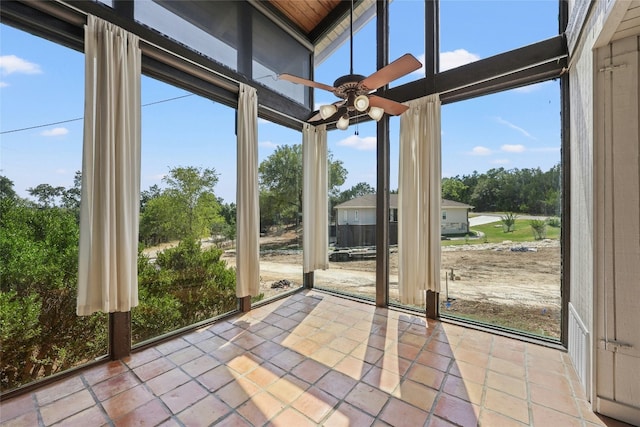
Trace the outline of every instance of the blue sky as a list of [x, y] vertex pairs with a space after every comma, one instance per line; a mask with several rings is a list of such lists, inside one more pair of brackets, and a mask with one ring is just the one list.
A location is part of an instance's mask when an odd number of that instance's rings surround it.
[[[559, 83], [555, 81], [444, 106], [442, 110], [442, 176], [451, 176], [482, 172], [494, 167], [548, 169], [560, 161], [560, 131]], [[83, 77], [84, 59], [82, 54], [1, 24], [0, 29], [0, 132], [81, 118], [83, 114]], [[232, 109], [194, 95], [143, 107], [142, 190], [158, 183], [171, 167], [182, 166], [214, 167], [220, 176], [217, 193], [227, 201], [235, 200], [235, 114]], [[557, 35], [557, 0], [510, 1], [443, 1], [441, 7], [441, 68], [450, 68]], [[74, 121], [0, 135], [0, 174], [10, 177], [20, 195], [26, 195], [26, 188], [43, 183], [66, 186], [72, 185], [74, 172], [81, 169], [82, 120]], [[328, 145], [335, 158], [343, 162], [349, 173], [343, 190], [363, 181], [376, 187], [375, 124], [366, 123], [329, 133]], [[415, 0], [396, 0], [390, 4], [391, 61], [408, 51], [420, 59], [424, 56], [423, 6]], [[375, 19], [354, 36], [354, 72], [367, 75], [375, 71]], [[277, 146], [301, 143], [301, 133], [261, 120], [258, 131], [260, 161], [270, 155]], [[348, 42], [315, 70], [316, 80], [330, 84], [338, 77], [349, 72], [349, 47]], [[190, 94], [182, 90], [143, 76], [141, 101], [145, 104]], [[397, 187], [399, 117], [391, 120], [391, 188]], [[316, 104], [330, 103], [336, 100], [331, 93], [316, 90]], [[396, 85], [422, 76], [423, 70], [392, 83]]]

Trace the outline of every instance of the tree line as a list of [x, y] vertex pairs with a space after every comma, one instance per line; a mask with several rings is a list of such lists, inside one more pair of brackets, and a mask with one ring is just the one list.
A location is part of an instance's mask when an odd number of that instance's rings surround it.
[[452, 177], [442, 179], [442, 198], [473, 205], [476, 212], [512, 212], [539, 215], [560, 216], [561, 192], [561, 169], [559, 164], [544, 172], [539, 168], [512, 169], [498, 168], [491, 169], [484, 173], [473, 172], [472, 174]]

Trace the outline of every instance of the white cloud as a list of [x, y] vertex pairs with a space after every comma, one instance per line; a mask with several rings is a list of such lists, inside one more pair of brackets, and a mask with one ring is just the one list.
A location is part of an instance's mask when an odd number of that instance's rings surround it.
[[0, 81], [0, 88], [3, 88], [9, 86], [9, 84], [3, 81]]
[[529, 149], [529, 151], [534, 152], [558, 152], [560, 151], [560, 147], [538, 147], [540, 148], [535, 148]]
[[475, 146], [468, 154], [476, 156], [484, 156], [489, 155], [491, 154], [491, 150], [489, 148], [482, 146]]
[[496, 159], [491, 161], [492, 164], [500, 165], [504, 165], [509, 164], [512, 162], [508, 159]]
[[67, 170], [65, 169], [57, 169], [56, 168], [55, 173], [61, 175], [65, 175], [67, 174]]
[[[456, 49], [455, 51], [443, 52], [440, 55], [440, 71], [443, 71], [461, 66], [479, 60], [481, 56], [471, 53], [464, 49]], [[425, 54], [420, 54], [417, 59], [422, 63], [422, 67], [411, 74], [425, 75]]]
[[514, 92], [523, 93], [531, 93], [540, 90], [546, 85], [552, 84], [552, 82], [548, 81], [544, 81], [546, 82], [541, 82], [536, 84], [530, 85], [525, 86], [514, 89]]
[[469, 52], [464, 49], [455, 49], [457, 50], [446, 52], [442, 52], [440, 55], [440, 71], [451, 69], [479, 60], [480, 56], [476, 54]]
[[41, 135], [47, 137], [61, 136], [65, 135], [69, 133], [69, 129], [62, 127], [58, 127], [51, 129], [41, 132]]
[[520, 144], [505, 144], [501, 146], [501, 150], [507, 152], [516, 153], [520, 153], [526, 151], [526, 149], [524, 145]]
[[160, 181], [167, 175], [163, 173], [164, 174], [159, 174], [150, 176], [149, 179], [155, 181]]
[[337, 145], [350, 147], [359, 150], [375, 150], [377, 141], [376, 137], [365, 137], [363, 138], [357, 135], [352, 135], [338, 142]]
[[257, 144], [261, 147], [269, 148], [270, 149], [274, 149], [278, 147], [280, 145], [271, 141], [262, 141]]
[[533, 139], [535, 140], [536, 138], [532, 136], [529, 132], [522, 128], [508, 121], [503, 119], [500, 117], [496, 117], [496, 121], [499, 123], [518, 131], [528, 138]]
[[32, 74], [36, 74], [43, 73], [39, 65], [25, 60], [14, 55], [2, 55], [0, 58], [0, 70], [3, 75], [8, 75], [13, 73]]

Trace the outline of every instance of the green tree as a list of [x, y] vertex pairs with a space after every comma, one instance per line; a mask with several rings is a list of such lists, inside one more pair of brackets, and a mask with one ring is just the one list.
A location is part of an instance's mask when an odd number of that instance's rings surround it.
[[168, 175], [163, 178], [168, 187], [164, 192], [178, 205], [186, 224], [185, 236], [200, 237], [209, 231], [207, 221], [213, 218], [218, 209], [217, 200], [213, 197], [214, 188], [218, 181], [218, 175], [213, 168], [177, 167], [170, 170]]
[[226, 262], [220, 259], [223, 251], [213, 247], [202, 249], [200, 241], [188, 237], [180, 242], [178, 246], [158, 253], [155, 263], [140, 253], [138, 261], [140, 305], [132, 311], [132, 333], [134, 342], [139, 342], [218, 315], [226, 313], [236, 308], [237, 302], [235, 294], [235, 270], [227, 267]]
[[76, 171], [74, 177], [74, 181], [73, 186], [64, 190], [61, 199], [62, 208], [63, 207], [72, 211], [75, 215], [78, 222], [80, 217], [81, 195], [81, 191], [82, 175], [80, 171]]
[[[76, 317], [76, 300], [79, 227], [74, 212], [61, 208], [37, 208], [20, 200], [1, 199], [0, 204], [0, 268], [0, 335], [3, 347], [3, 356], [0, 366], [0, 381], [3, 391], [63, 370], [106, 353], [107, 348], [105, 316], [100, 314], [86, 317]], [[10, 351], [4, 356], [5, 348]]]
[[14, 189], [13, 190], [14, 184], [10, 179], [5, 176], [0, 175], [0, 199], [15, 199], [18, 197]]
[[214, 194], [214, 188], [218, 181], [218, 176], [214, 169], [190, 167], [178, 167], [170, 170], [167, 176], [162, 180], [168, 187], [161, 192], [155, 185], [147, 191], [141, 193], [142, 204], [140, 224], [140, 242], [153, 245], [173, 240], [187, 238], [199, 238], [210, 235], [212, 226], [216, 223], [225, 221], [220, 215], [221, 206]]
[[373, 194], [377, 192], [372, 186], [365, 182], [359, 182], [350, 188], [344, 191], [340, 192], [336, 200], [339, 204], [355, 198], [363, 196], [369, 194]]
[[[266, 197], [261, 197], [261, 201], [268, 202], [268, 209], [265, 209], [265, 205], [261, 204], [261, 212], [264, 211], [263, 224], [272, 222], [274, 218], [278, 217], [280, 223], [298, 222], [302, 212], [302, 182], [303, 178], [302, 161], [302, 145], [286, 145], [280, 146], [266, 159], [260, 164], [259, 169], [260, 190], [267, 193]], [[341, 160], [333, 160], [333, 155], [328, 153], [328, 190], [331, 195], [337, 195], [337, 188], [343, 184], [346, 179], [347, 173]]]
[[158, 185], [154, 184], [147, 190], [142, 190], [140, 198], [140, 212], [144, 212], [147, 204], [149, 201], [160, 196], [162, 191]]
[[40, 206], [46, 208], [56, 206], [58, 199], [62, 197], [65, 192], [65, 188], [61, 186], [54, 187], [49, 184], [40, 184], [35, 187], [31, 187], [26, 190], [31, 196], [36, 198]]
[[466, 203], [465, 199], [467, 195], [468, 186], [458, 177], [451, 178], [443, 178], [441, 184], [442, 197], [445, 199]]

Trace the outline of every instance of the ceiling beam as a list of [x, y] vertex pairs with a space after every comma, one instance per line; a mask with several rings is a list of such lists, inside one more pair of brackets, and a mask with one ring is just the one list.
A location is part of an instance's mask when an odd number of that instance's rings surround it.
[[82, 26], [85, 21], [82, 17], [79, 22], [71, 22], [49, 14], [38, 9], [35, 9], [20, 2], [3, 0], [0, 10], [0, 21], [3, 23], [46, 39], [50, 40], [77, 51], [83, 51], [84, 41], [84, 30]]
[[499, 92], [550, 80], [561, 76], [564, 68], [567, 66], [567, 58], [562, 58], [558, 63], [554, 62], [549, 62], [524, 70], [494, 79], [456, 90], [443, 93], [440, 97], [442, 104], [451, 103]]
[[[497, 91], [518, 87], [531, 82], [540, 81], [538, 74], [542, 73], [548, 77], [550, 73], [559, 76], [566, 65], [566, 58], [568, 57], [566, 39], [563, 34], [528, 46], [483, 59], [402, 85], [377, 94], [394, 100], [398, 102], [403, 102], [435, 93], [440, 93], [442, 98], [446, 98], [447, 92], [455, 92], [457, 97], [468, 98], [462, 95], [466, 92], [478, 96]], [[519, 74], [519, 79], [510, 83], [509, 75]], [[490, 81], [499, 82], [493, 90]], [[542, 68], [537, 68], [543, 64], [552, 64]]]

